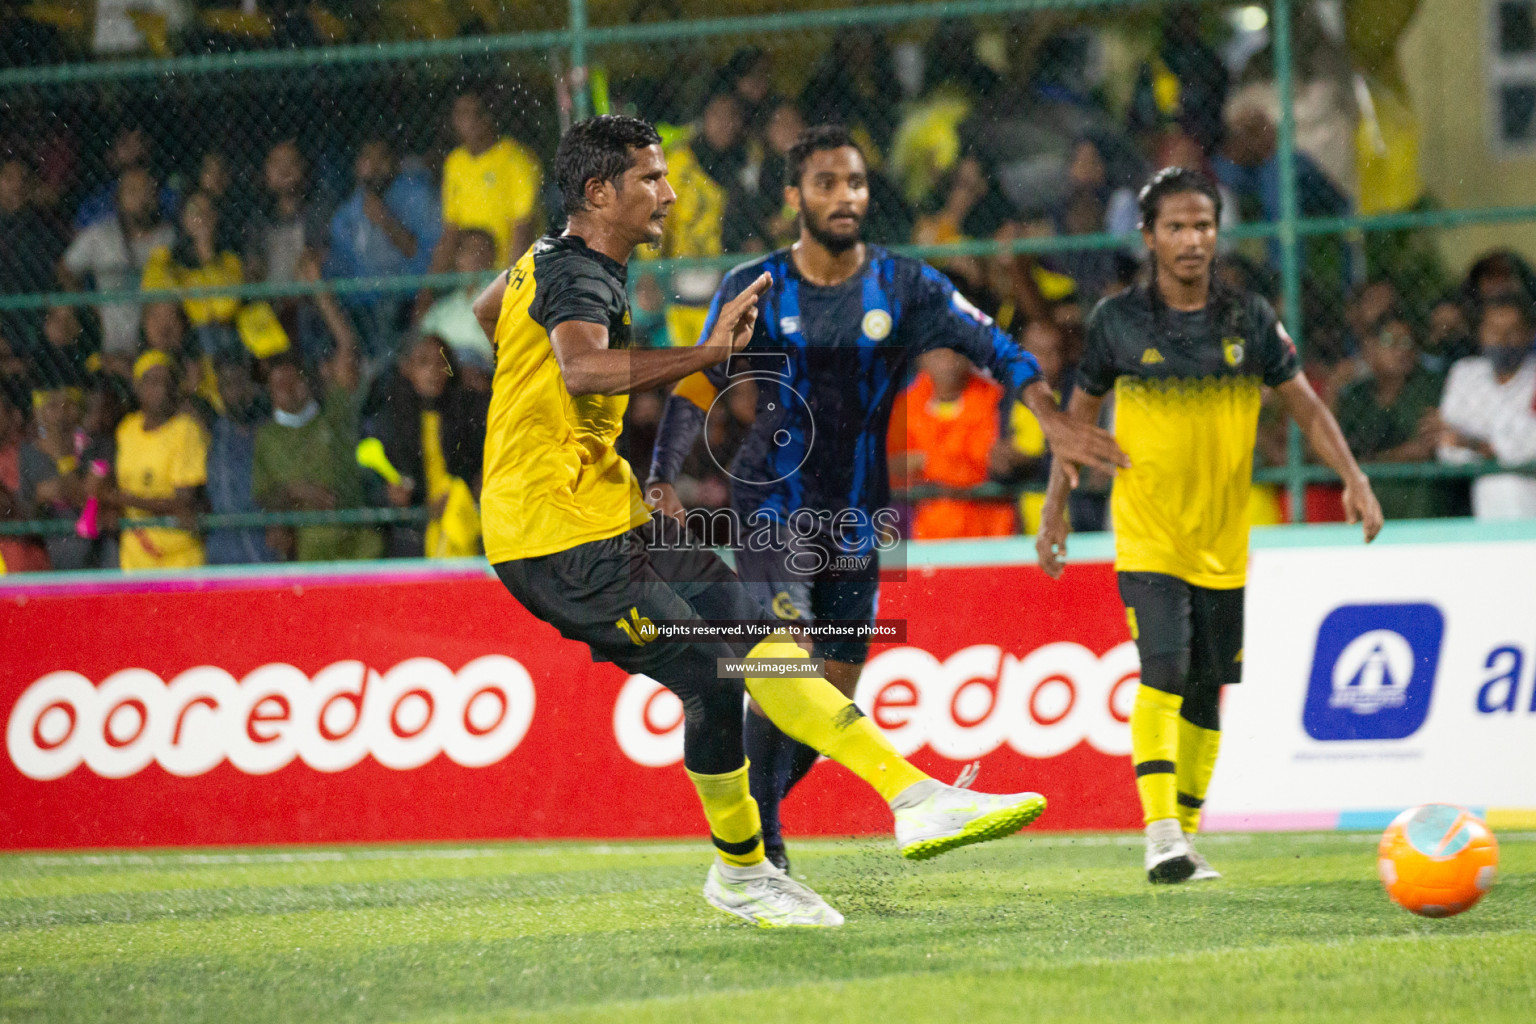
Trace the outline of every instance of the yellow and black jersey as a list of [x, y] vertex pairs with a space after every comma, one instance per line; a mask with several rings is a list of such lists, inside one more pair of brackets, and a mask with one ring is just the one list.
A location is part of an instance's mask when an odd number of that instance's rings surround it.
[[1111, 501], [1116, 541], [1116, 570], [1169, 574], [1201, 588], [1230, 589], [1245, 585], [1249, 534], [1248, 503], [1262, 385], [1279, 386], [1300, 371], [1296, 350], [1270, 305], [1258, 295], [1215, 294], [1205, 310], [1189, 313], [1166, 308], [1144, 285], [1100, 303], [1089, 319], [1087, 343], [1077, 379], [1082, 390], [1096, 397], [1115, 390], [1115, 435], [1133, 465], [1117, 474]]
[[631, 468], [616, 450], [628, 396], [588, 395], [574, 397], [567, 391], [549, 335], [561, 322], [580, 321], [607, 327], [610, 348], [628, 348], [632, 342], [625, 266], [589, 248], [579, 236], [541, 238], [511, 269], [495, 333], [496, 363], [485, 450], [482, 514], [485, 549], [491, 563], [546, 555], [622, 533], [645, 521], [650, 513]]

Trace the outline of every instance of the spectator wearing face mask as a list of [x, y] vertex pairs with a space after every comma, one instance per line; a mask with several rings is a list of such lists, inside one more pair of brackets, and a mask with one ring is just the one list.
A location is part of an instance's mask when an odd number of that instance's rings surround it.
[[[355, 459], [358, 439], [358, 365], [352, 345], [343, 343], [324, 372], [329, 381], [317, 381], [297, 355], [288, 352], [268, 361], [266, 368], [267, 386], [273, 417], [258, 428], [253, 455], [253, 493], [258, 504], [268, 511], [329, 511], [364, 507], [363, 481]], [[303, 562], [378, 558], [383, 550], [382, 536], [373, 528], [338, 525], [311, 525], [269, 531], [269, 544], [283, 556]]]
[[[1496, 460], [1500, 466], [1517, 466], [1536, 463], [1536, 357], [1532, 356], [1532, 324], [1528, 298], [1514, 294], [1485, 301], [1478, 333], [1481, 355], [1463, 359], [1452, 367], [1441, 402], [1440, 413], [1444, 425], [1439, 448], [1440, 461], [1452, 464], [1468, 464], [1483, 460]], [[1472, 487], [1473, 515], [1479, 519], [1536, 518], [1536, 478], [1515, 474], [1495, 474], [1477, 478]]]

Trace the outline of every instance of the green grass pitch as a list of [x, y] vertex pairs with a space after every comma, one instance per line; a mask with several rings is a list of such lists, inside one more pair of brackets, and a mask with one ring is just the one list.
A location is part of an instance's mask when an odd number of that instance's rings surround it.
[[1202, 846], [1226, 880], [1156, 890], [1141, 879], [1139, 836], [1034, 835], [976, 847], [913, 866], [875, 840], [794, 843], [795, 869], [848, 916], [844, 929], [821, 931], [757, 931], [711, 909], [698, 894], [710, 853], [703, 843], [551, 844], [0, 856], [0, 1021], [615, 1021], [1024, 1022], [1447, 1021], [1457, 1024], [1536, 1020], [1536, 834], [1504, 835], [1500, 881], [1483, 903], [1453, 920], [1420, 920], [1390, 904], [1375, 877], [1372, 834], [1210, 836]]

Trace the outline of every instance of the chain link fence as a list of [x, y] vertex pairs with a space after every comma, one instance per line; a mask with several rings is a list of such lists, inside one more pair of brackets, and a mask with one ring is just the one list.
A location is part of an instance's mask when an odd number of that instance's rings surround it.
[[[75, 530], [93, 489], [89, 466], [110, 452], [146, 351], [170, 357], [183, 406], [204, 430], [208, 483], [190, 514], [214, 512], [204, 526], [237, 538], [207, 556], [233, 559], [474, 552], [472, 509], [447, 497], [455, 478], [474, 488], [491, 353], [466, 310], [472, 291], [562, 216], [548, 170], [563, 127], [587, 113], [634, 113], [661, 128], [679, 197], [664, 243], [631, 273], [638, 333], [651, 345], [692, 344], [722, 269], [796, 237], [782, 191], [786, 150], [806, 124], [847, 124], [867, 151], [873, 175], [868, 239], [931, 259], [976, 303], [1070, 381], [1088, 309], [1142, 273], [1134, 193], [1153, 170], [1179, 163], [1218, 177], [1225, 202], [1222, 277], [1271, 298], [1302, 346], [1313, 385], [1335, 406], [1362, 461], [1393, 463], [1378, 474], [1398, 516], [1466, 513], [1469, 468], [1436, 465], [1441, 389], [1450, 364], [1473, 351], [1481, 301], [1508, 292], [1536, 294], [1536, 274], [1514, 253], [1496, 253], [1473, 267], [1448, 264], [1434, 231], [1532, 216], [1532, 210], [1439, 210], [1416, 173], [1417, 131], [1390, 54], [1417, 0], [1253, 4], [1032, 0], [870, 5], [737, 3], [728, 19], [692, 0], [551, 3], [418, 0], [362, 5], [160, 0], [84, 3], [0, 3], [0, 387], [6, 397], [0, 442], [27, 453], [0, 524], [10, 565], [43, 563], [18, 551], [22, 535], [48, 536], [57, 565], [106, 565], [111, 549]], [[1258, 456], [1263, 521], [1337, 516], [1336, 497], [1276, 412], [1266, 411]], [[285, 403], [343, 392], [353, 403], [337, 415], [322, 487], [293, 486], [310, 468], [253, 441]], [[1011, 476], [956, 485], [915, 477], [910, 498], [946, 493], [1021, 504], [1014, 528], [1027, 530], [1045, 459], [1023, 423]], [[639, 395], [631, 405], [626, 444], [643, 475], [663, 396]], [[696, 457], [680, 490], [696, 506], [724, 504], [727, 482]], [[422, 337], [437, 338], [451, 385], [422, 383]], [[359, 467], [352, 448], [372, 436], [388, 456]], [[302, 373], [295, 397], [270, 373], [291, 363]], [[377, 543], [336, 539], [348, 529], [383, 534]], [[440, 413], [425, 445], [416, 415]], [[338, 514], [329, 540], [313, 524]]]

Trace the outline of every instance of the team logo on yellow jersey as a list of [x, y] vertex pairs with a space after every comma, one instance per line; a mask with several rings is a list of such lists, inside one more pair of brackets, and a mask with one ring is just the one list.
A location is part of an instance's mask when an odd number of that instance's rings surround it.
[[1144, 365], [1150, 365], [1159, 364], [1164, 362], [1164, 358], [1160, 352], [1155, 348], [1150, 347], [1145, 349], [1141, 357], [1140, 362]]
[[883, 310], [875, 309], [867, 312], [862, 321], [862, 329], [864, 334], [872, 340], [877, 341], [883, 340], [890, 334], [892, 327], [892, 320], [890, 314]]
[[1231, 368], [1238, 368], [1243, 362], [1245, 354], [1245, 345], [1242, 338], [1228, 338], [1223, 340], [1222, 344], [1224, 359]]
[[801, 618], [801, 612], [794, 604], [790, 595], [784, 591], [780, 591], [774, 597], [772, 603], [772, 610], [779, 619], [793, 620]]

